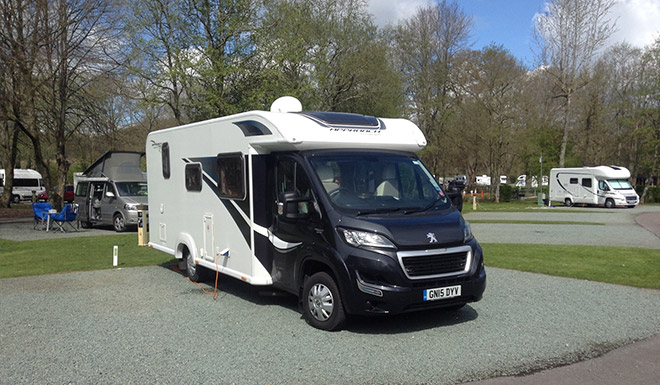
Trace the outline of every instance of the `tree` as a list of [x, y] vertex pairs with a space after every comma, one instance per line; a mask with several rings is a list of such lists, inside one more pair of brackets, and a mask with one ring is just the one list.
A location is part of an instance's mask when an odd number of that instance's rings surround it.
[[43, 34], [41, 27], [45, 17], [48, 2], [41, 0], [36, 2], [20, 0], [8, 0], [0, 3], [0, 66], [2, 78], [0, 88], [1, 92], [2, 134], [3, 163], [6, 170], [6, 177], [7, 183], [4, 187], [4, 192], [0, 200], [0, 205], [4, 207], [9, 205], [10, 196], [13, 186], [13, 170], [16, 160], [16, 151], [19, 132], [28, 132], [36, 129], [37, 111], [37, 89], [42, 84], [37, 75]]
[[471, 24], [471, 19], [461, 11], [456, 3], [449, 4], [444, 0], [433, 6], [419, 9], [416, 14], [404, 22], [396, 29], [394, 38], [397, 61], [404, 77], [406, 96], [409, 101], [409, 112], [427, 138], [429, 145], [424, 153], [433, 172], [441, 175], [440, 168], [442, 163], [448, 163], [449, 156], [441, 158], [442, 154], [449, 154], [440, 147], [446, 140], [446, 129], [449, 123], [458, 94], [455, 88], [455, 77], [458, 70], [455, 66], [455, 55], [467, 46]]
[[453, 135], [465, 154], [471, 154], [477, 167], [485, 167], [495, 187], [495, 201], [499, 202], [500, 175], [510, 168], [515, 156], [513, 143], [520, 130], [519, 111], [518, 107], [522, 88], [520, 84], [525, 73], [521, 64], [507, 51], [501, 46], [491, 45], [479, 51], [472, 51], [464, 53], [459, 89], [464, 96], [459, 107], [461, 119], [461, 130]]
[[589, 82], [589, 72], [594, 62], [595, 57], [615, 29], [614, 23], [607, 17], [616, 0], [552, 0], [546, 5], [548, 9], [536, 18], [534, 36], [540, 50], [538, 57], [539, 61], [552, 76], [555, 89], [554, 97], [564, 99], [564, 106], [562, 128], [562, 139], [559, 158], [559, 166], [564, 167], [570, 128], [573, 124], [573, 100], [574, 94]]
[[399, 116], [402, 95], [399, 75], [389, 59], [389, 50], [387, 38], [379, 33], [367, 12], [365, 0], [285, 0], [270, 3], [264, 23], [268, 28], [262, 29], [258, 40], [259, 54], [266, 65], [261, 71], [271, 77], [273, 89], [266, 92], [273, 95], [270, 101], [283, 94], [292, 94], [298, 97], [307, 109], [352, 112], [385, 116]]

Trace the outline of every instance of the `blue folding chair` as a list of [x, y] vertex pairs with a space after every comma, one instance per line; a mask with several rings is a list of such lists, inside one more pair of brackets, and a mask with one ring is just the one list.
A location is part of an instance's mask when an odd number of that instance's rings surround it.
[[49, 211], [52, 210], [52, 205], [48, 202], [33, 202], [32, 207], [34, 216], [34, 220], [33, 229], [37, 229], [38, 224], [42, 230], [43, 228], [44, 230], [45, 222], [47, 219]]
[[63, 225], [68, 224], [73, 230], [78, 231], [78, 229], [74, 226], [73, 226], [72, 222], [76, 221], [78, 210], [78, 204], [68, 204], [63, 207], [61, 212], [51, 216], [51, 222], [56, 224], [61, 232], [67, 232]]

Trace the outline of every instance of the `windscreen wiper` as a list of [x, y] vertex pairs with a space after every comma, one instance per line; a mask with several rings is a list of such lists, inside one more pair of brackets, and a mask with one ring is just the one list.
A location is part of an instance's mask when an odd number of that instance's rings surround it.
[[433, 207], [438, 203], [444, 199], [444, 197], [439, 197], [427, 205], [421, 208], [411, 209], [404, 212], [405, 215], [426, 211]]
[[358, 211], [355, 217], [365, 215], [378, 214], [396, 212], [401, 210], [404, 208], [398, 207], [391, 207], [387, 208], [382, 208], [370, 210]]

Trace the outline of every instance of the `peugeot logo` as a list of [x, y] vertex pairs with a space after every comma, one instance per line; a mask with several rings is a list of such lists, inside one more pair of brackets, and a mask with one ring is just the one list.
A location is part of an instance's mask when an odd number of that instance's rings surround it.
[[429, 243], [436, 243], [438, 242], [434, 233], [430, 232], [426, 234], [426, 236], [429, 240]]

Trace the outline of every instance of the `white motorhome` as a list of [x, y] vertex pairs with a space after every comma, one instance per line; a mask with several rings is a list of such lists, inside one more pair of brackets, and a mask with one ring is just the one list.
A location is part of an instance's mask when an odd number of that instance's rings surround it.
[[418, 127], [408, 120], [378, 118], [354, 114], [303, 111], [297, 98], [283, 97], [274, 102], [270, 111], [253, 111], [153, 132], [148, 135], [146, 143], [150, 232], [149, 246], [174, 255], [190, 279], [197, 280], [205, 269], [214, 270], [254, 285], [270, 285], [298, 296], [305, 320], [312, 326], [326, 330], [340, 328], [348, 314], [389, 314], [442, 307], [454, 309], [481, 298], [487, 282], [481, 248], [472, 235], [469, 227], [430, 172], [415, 154], [426, 145], [426, 139]]
[[[13, 186], [11, 200], [14, 203], [19, 203], [21, 200], [32, 199], [33, 195], [45, 191], [42, 180], [42, 175], [34, 169], [14, 169]], [[0, 188], [3, 188], [6, 183], [6, 176], [5, 169], [0, 169]]]
[[568, 168], [552, 168], [550, 174], [550, 200], [562, 202], [567, 206], [578, 204], [601, 205], [609, 208], [621, 206], [633, 207], [639, 203], [639, 197], [628, 181], [631, 175], [627, 168], [615, 166], [600, 166], [596, 167]]

